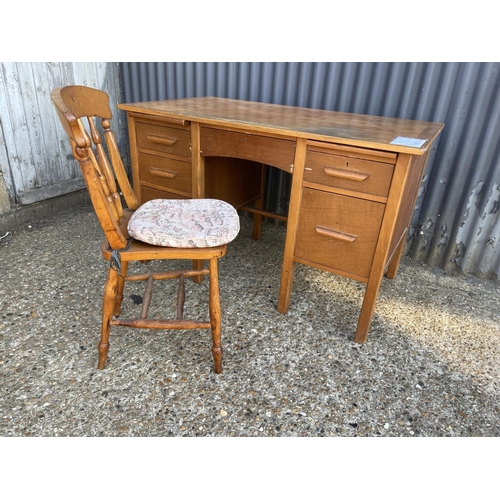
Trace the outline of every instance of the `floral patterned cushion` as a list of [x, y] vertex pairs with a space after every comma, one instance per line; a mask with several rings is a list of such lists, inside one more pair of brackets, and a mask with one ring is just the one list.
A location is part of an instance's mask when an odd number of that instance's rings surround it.
[[239, 218], [236, 210], [229, 204], [220, 200], [210, 199], [188, 199], [178, 200], [156, 199], [145, 203], [136, 210], [130, 219], [128, 225], [129, 235], [136, 239], [153, 245], [178, 248], [199, 247], [213, 247], [228, 243], [236, 237], [240, 229]]

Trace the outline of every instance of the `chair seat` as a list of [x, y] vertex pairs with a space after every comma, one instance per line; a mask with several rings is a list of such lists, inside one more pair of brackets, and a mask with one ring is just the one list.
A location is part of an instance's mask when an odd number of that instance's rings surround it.
[[178, 248], [199, 248], [220, 246], [228, 243], [236, 237], [240, 229], [239, 217], [237, 211], [229, 204], [220, 200], [210, 199], [185, 199], [181, 200], [155, 199], [145, 203], [136, 210], [130, 219], [128, 225], [128, 232], [134, 239], [158, 246]]

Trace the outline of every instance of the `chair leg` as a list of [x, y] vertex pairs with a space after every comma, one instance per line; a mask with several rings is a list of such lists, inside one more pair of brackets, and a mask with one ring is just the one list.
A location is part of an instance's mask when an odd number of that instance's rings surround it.
[[118, 272], [114, 269], [110, 267], [104, 293], [102, 315], [101, 339], [98, 348], [99, 356], [98, 369], [104, 369], [106, 363], [109, 346], [110, 321], [112, 320], [115, 307], [115, 303], [118, 284]]
[[221, 321], [220, 300], [220, 296], [218, 280], [218, 258], [213, 258], [209, 260], [210, 280], [210, 295], [209, 304], [211, 328], [213, 343], [212, 350], [214, 361], [214, 369], [216, 373], [222, 373], [222, 358], [221, 335]]
[[118, 317], [120, 315], [121, 307], [124, 298], [123, 293], [125, 278], [127, 274], [128, 266], [128, 261], [121, 261], [121, 272], [118, 277], [116, 297], [115, 302], [114, 312], [114, 316]]

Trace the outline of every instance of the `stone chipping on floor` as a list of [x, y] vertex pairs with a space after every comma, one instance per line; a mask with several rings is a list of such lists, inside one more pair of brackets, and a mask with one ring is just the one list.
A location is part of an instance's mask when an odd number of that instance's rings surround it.
[[[285, 316], [276, 311], [285, 234], [284, 226], [265, 223], [262, 241], [252, 241], [251, 217], [241, 215], [241, 231], [219, 264], [223, 329], [223, 374], [214, 374], [209, 330], [157, 331], [112, 328], [109, 358], [105, 371], [96, 369], [103, 289], [108, 265], [100, 256], [101, 230], [90, 206], [79, 207], [15, 229], [0, 241], [0, 343], [1, 349], [0, 436], [399, 436], [476, 436], [495, 437], [500, 435], [500, 284], [431, 268], [404, 257], [396, 280], [383, 280], [367, 344], [356, 344], [353, 339], [365, 285], [346, 278], [296, 264], [290, 310]], [[208, 280], [200, 285], [187, 281], [186, 317], [207, 318]], [[176, 286], [172, 282], [156, 283], [150, 315], [158, 315], [166, 308], [175, 312]], [[137, 296], [142, 295], [143, 284], [127, 283], [122, 314], [139, 311]]]

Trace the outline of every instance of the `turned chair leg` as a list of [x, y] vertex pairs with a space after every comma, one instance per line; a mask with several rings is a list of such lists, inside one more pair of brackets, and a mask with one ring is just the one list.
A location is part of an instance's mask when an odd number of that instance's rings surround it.
[[115, 308], [115, 303], [118, 285], [118, 271], [110, 267], [104, 293], [102, 315], [101, 339], [98, 348], [99, 356], [98, 369], [104, 369], [106, 364], [107, 356], [109, 348], [109, 343], [110, 321], [112, 320]]
[[118, 278], [116, 296], [115, 301], [114, 312], [114, 316], [118, 317], [120, 315], [121, 307], [124, 298], [123, 293], [124, 286], [125, 280], [127, 274], [128, 266], [128, 261], [121, 261], [121, 272]]
[[218, 258], [215, 257], [209, 260], [210, 281], [209, 292], [210, 296], [209, 301], [210, 319], [213, 343], [212, 350], [214, 361], [214, 369], [216, 373], [222, 373], [222, 358], [221, 335], [221, 321], [220, 300], [220, 296], [218, 280]]

